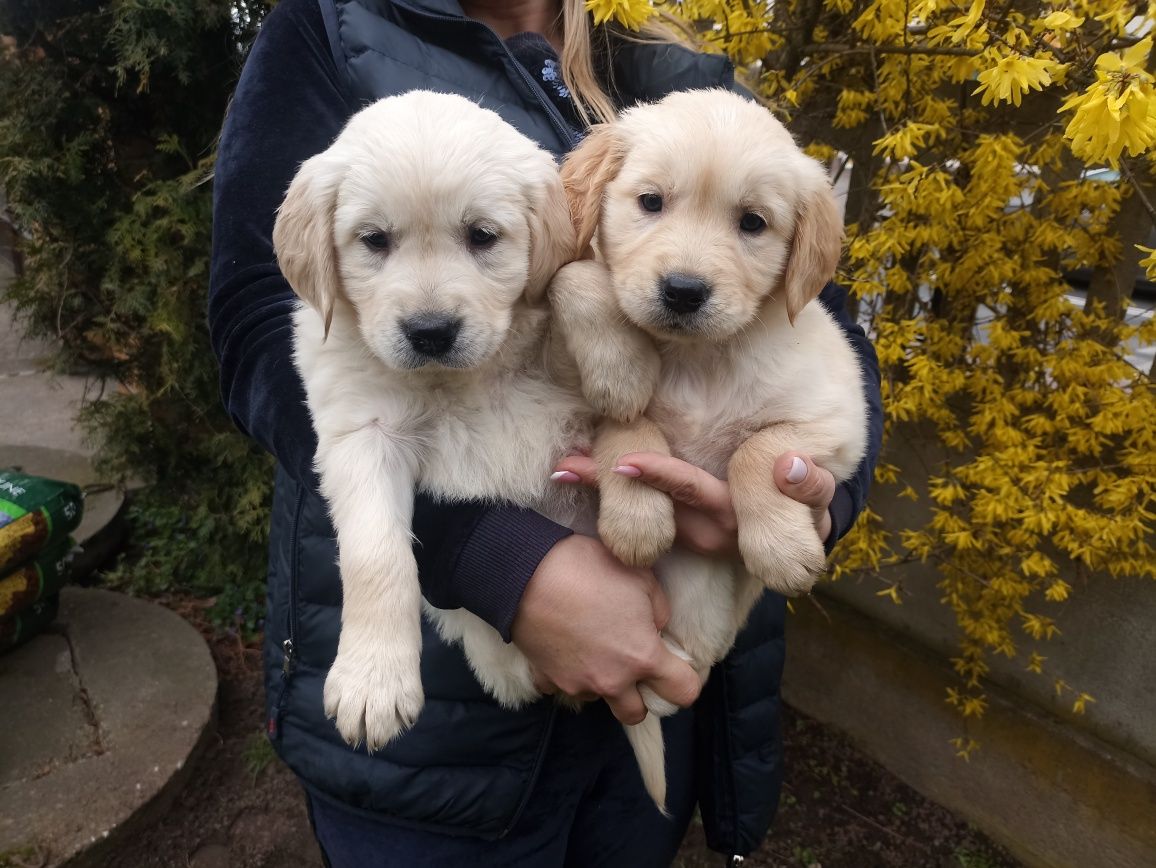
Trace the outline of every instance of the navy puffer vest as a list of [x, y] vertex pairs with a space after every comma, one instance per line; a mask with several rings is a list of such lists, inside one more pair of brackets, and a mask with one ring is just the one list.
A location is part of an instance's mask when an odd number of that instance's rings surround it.
[[[444, 644], [426, 625], [422, 665], [427, 704], [415, 728], [373, 756], [345, 745], [323, 713], [322, 685], [337, 648], [341, 598], [334, 533], [319, 494], [282, 473], [277, 476], [273, 509], [265, 656], [270, 736], [278, 752], [315, 794], [408, 826], [496, 839], [510, 830], [528, 799], [551, 732], [553, 704], [545, 700], [517, 713], [500, 709], [478, 686], [458, 649]], [[491, 30], [464, 17], [456, 3], [442, 0], [319, 0], [337, 67], [346, 74], [349, 91], [364, 103], [418, 88], [460, 93], [499, 113], [516, 128], [559, 156], [573, 147], [574, 137], [556, 110]], [[732, 655], [714, 671], [696, 710], [701, 812], [711, 847], [724, 853], [747, 854], [761, 842], [774, 813], [782, 778], [778, 687], [783, 661], [784, 601], [768, 595], [754, 612]], [[727, 61], [668, 46], [624, 45], [615, 60], [615, 80], [622, 103], [660, 98], [674, 89], [734, 85]]]

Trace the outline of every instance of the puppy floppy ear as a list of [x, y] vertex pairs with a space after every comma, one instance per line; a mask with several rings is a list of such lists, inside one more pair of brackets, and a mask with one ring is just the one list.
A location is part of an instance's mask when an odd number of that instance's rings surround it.
[[335, 300], [340, 288], [340, 282], [333, 233], [333, 223], [338, 189], [346, 171], [347, 162], [333, 154], [332, 149], [315, 156], [303, 163], [290, 185], [285, 198], [278, 211], [273, 232], [274, 250], [282, 272], [297, 295], [321, 315], [324, 321], [325, 337], [329, 333]]
[[567, 157], [561, 169], [562, 180], [577, 236], [577, 248], [580, 255], [586, 251], [591, 242], [601, 215], [603, 196], [606, 186], [619, 172], [625, 156], [625, 149], [612, 125], [600, 124], [592, 127], [585, 139]]
[[530, 264], [525, 297], [530, 304], [536, 304], [544, 298], [547, 286], [559, 268], [576, 258], [575, 233], [558, 169], [551, 157], [543, 151], [541, 155], [541, 171], [529, 194]]
[[802, 309], [819, 295], [823, 288], [834, 275], [841, 255], [843, 232], [842, 220], [832, 189], [825, 177], [812, 185], [799, 204], [791, 249], [783, 280], [788, 317], [792, 325]]

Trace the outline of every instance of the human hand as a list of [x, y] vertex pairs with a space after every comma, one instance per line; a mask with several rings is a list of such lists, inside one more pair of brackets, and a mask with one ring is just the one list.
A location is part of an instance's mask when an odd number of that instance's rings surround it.
[[800, 452], [787, 452], [776, 459], [773, 472], [776, 485], [782, 493], [811, 508], [814, 524], [820, 540], [826, 543], [832, 531], [832, 523], [829, 508], [834, 496], [836, 485], [835, 477], [827, 470], [815, 464], [810, 457]]
[[646, 709], [637, 686], [642, 682], [672, 704], [685, 708], [694, 702], [702, 685], [691, 665], [671, 653], [658, 634], [670, 617], [669, 604], [652, 571], [625, 567], [596, 539], [575, 534], [558, 542], [546, 555], [528, 583], [511, 628], [512, 640], [530, 661], [538, 688], [546, 693], [560, 692], [580, 698], [604, 697], [616, 717], [625, 724], [637, 724], [646, 717]]
[[[651, 452], [624, 454], [619, 461], [619, 467], [636, 469], [637, 473], [627, 473], [669, 494], [675, 503], [676, 539], [684, 547], [696, 553], [708, 556], [738, 557], [737, 523], [728, 484], [698, 467], [679, 459]], [[828, 509], [833, 498], [836, 484], [832, 473], [817, 465], [802, 452], [786, 452], [777, 459], [774, 466], [774, 482], [783, 494], [811, 508], [816, 530], [821, 541], [826, 541], [833, 527]], [[576, 455], [566, 457], [556, 465], [555, 480], [565, 483], [579, 483], [597, 488], [597, 466], [592, 458]], [[802, 468], [794, 463], [797, 458]]]
[[[623, 472], [670, 495], [674, 503], [676, 531], [676, 541], [687, 549], [706, 556], [738, 557], [737, 523], [727, 483], [688, 462], [654, 452], [625, 453], [619, 460], [619, 468], [633, 468], [636, 472]], [[578, 483], [597, 488], [597, 465], [592, 458], [576, 455], [567, 457], [558, 463], [554, 477], [559, 482]]]

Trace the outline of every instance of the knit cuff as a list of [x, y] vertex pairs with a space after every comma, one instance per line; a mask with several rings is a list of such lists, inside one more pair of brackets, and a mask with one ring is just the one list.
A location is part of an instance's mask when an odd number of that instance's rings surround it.
[[548, 551], [560, 540], [571, 535], [572, 531], [526, 508], [503, 507], [489, 510], [480, 518], [462, 549], [452, 579], [455, 595], [460, 605], [490, 624], [509, 642], [512, 623], [527, 583]]

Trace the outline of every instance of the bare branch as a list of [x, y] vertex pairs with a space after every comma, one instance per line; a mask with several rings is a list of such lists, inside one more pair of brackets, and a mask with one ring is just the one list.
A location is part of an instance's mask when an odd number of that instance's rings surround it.
[[803, 54], [825, 54], [832, 53], [855, 54], [890, 54], [913, 55], [970, 56], [976, 56], [982, 52], [963, 47], [929, 45], [924, 43], [909, 45], [853, 45], [845, 43], [816, 43], [802, 46]]

